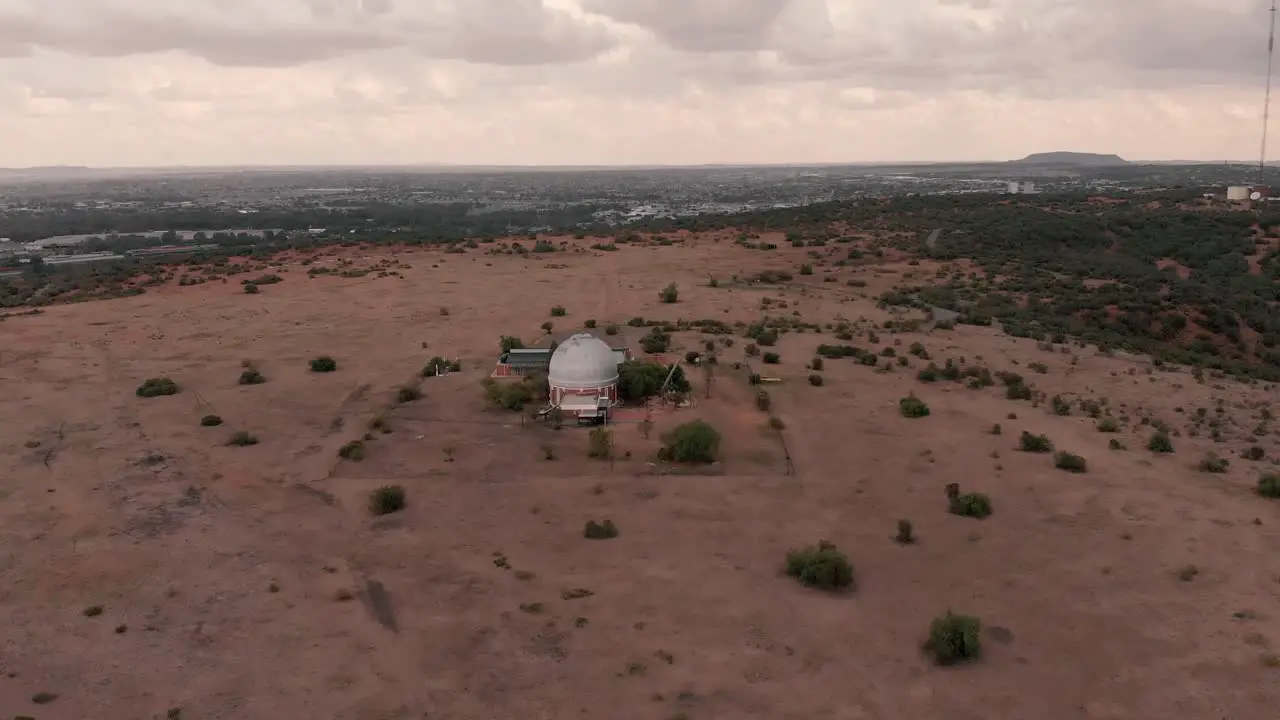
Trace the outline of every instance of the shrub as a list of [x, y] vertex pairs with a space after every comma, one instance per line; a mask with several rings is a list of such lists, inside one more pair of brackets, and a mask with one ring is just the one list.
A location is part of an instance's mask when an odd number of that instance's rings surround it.
[[591, 430], [588, 437], [589, 438], [587, 455], [591, 458], [602, 459], [607, 459], [611, 457], [612, 451], [612, 431], [604, 427], [598, 427]]
[[658, 394], [670, 373], [671, 380], [668, 389], [677, 392], [688, 392], [692, 389], [681, 367], [677, 366], [673, 372], [669, 366], [654, 362], [628, 361], [618, 365], [619, 378], [618, 391], [622, 400], [631, 402], [643, 400]]
[[906, 418], [922, 418], [930, 415], [930, 409], [926, 404], [914, 395], [910, 395], [901, 399], [899, 405], [901, 415]]
[[916, 536], [914, 535], [912, 523], [908, 520], [903, 519], [897, 521], [897, 532], [894, 538], [897, 543], [902, 544], [912, 544], [916, 542]]
[[922, 382], [931, 383], [937, 381], [939, 374], [938, 369], [935, 364], [930, 363], [926, 368], [920, 370], [917, 374], [917, 379]]
[[747, 356], [758, 356], [760, 353], [759, 347], [755, 343], [750, 343], [745, 346], [744, 351]]
[[1032, 389], [1027, 385], [1019, 382], [1007, 386], [1006, 393], [1006, 398], [1010, 400], [1030, 400], [1032, 397]]
[[438, 356], [434, 356], [425, 364], [420, 374], [423, 377], [434, 377], [440, 375], [445, 369], [452, 369], [452, 364]]
[[1064, 416], [1070, 415], [1071, 410], [1070, 403], [1059, 395], [1055, 395], [1051, 399], [1052, 408], [1055, 415]]
[[814, 357], [810, 364], [810, 369], [817, 371], [822, 371], [824, 368], [824, 362], [823, 358], [819, 356], [820, 357]]
[[989, 430], [989, 434], [998, 436], [1002, 434], [1002, 428], [1001, 424], [997, 423], [993, 424]]
[[645, 352], [653, 354], [662, 353], [668, 351], [670, 340], [670, 335], [661, 331], [655, 327], [641, 339], [641, 345]]
[[1280, 499], [1280, 474], [1265, 474], [1259, 480], [1257, 486], [1257, 492], [1264, 497]]
[[221, 425], [223, 421], [221, 417], [217, 415], [210, 414], [202, 417], [200, 423], [203, 427], [212, 427]]
[[773, 430], [781, 430], [785, 429], [785, 422], [780, 418], [776, 416], [771, 416], [768, 421], [769, 428]]
[[854, 585], [853, 569], [845, 554], [825, 540], [820, 540], [816, 546], [807, 546], [787, 552], [785, 569], [786, 574], [806, 586], [828, 591], [833, 591], [848, 588], [852, 589]]
[[981, 655], [981, 623], [977, 618], [963, 615], [955, 615], [949, 611], [944, 615], [934, 619], [931, 623], [928, 637], [923, 648], [932, 656], [935, 663], [941, 667], [978, 659]]
[[605, 327], [605, 331], [606, 335], [612, 336], [616, 336], [619, 331], [619, 326], [615, 324], [610, 324]]
[[310, 361], [310, 370], [313, 372], [334, 372], [337, 368], [337, 363], [332, 357], [326, 356], [320, 356]]
[[588, 329], [593, 329], [597, 327], [597, 321], [594, 319], [587, 319], [584, 323], [584, 327]]
[[1150, 438], [1147, 445], [1148, 450], [1154, 453], [1168, 454], [1174, 452], [1174, 448], [1168, 434], [1164, 432], [1156, 432]]
[[502, 335], [504, 336], [500, 336], [500, 353], [504, 354], [514, 349], [520, 349], [524, 348], [523, 342], [517, 337]]
[[664, 446], [660, 452], [664, 460], [689, 463], [712, 463], [718, 459], [722, 435], [704, 420], [693, 420], [679, 426], [663, 436]]
[[583, 532], [583, 537], [589, 539], [609, 539], [616, 538], [619, 532], [612, 520], [606, 519], [599, 523], [592, 521], [586, 522]]
[[558, 305], [551, 308], [550, 315], [554, 317], [562, 317], [567, 315], [567, 310], [562, 306]]
[[1066, 451], [1062, 451], [1055, 454], [1055, 467], [1062, 470], [1075, 473], [1082, 473], [1087, 472], [1087, 463], [1084, 458]]
[[551, 333], [554, 328], [553, 323], [549, 322], [545, 322], [539, 327], [546, 333]]
[[377, 488], [371, 492], [369, 500], [369, 509], [372, 514], [378, 516], [394, 513], [404, 509], [406, 505], [406, 493], [404, 487], [397, 485], [390, 485]]
[[1109, 442], [1109, 448], [1112, 450], [1125, 450], [1126, 446], [1117, 439], [1112, 437]]
[[1262, 447], [1255, 445], [1242, 452], [1241, 457], [1248, 460], [1255, 461], [1262, 460], [1265, 456], [1265, 452]]
[[771, 398], [767, 391], [763, 389], [757, 391], [755, 398], [757, 409], [763, 412], [768, 412], [771, 408]]
[[251, 434], [245, 431], [237, 431], [231, 435], [227, 443], [228, 446], [244, 447], [258, 444], [259, 440]]
[[662, 290], [659, 293], [660, 300], [664, 303], [671, 304], [678, 302], [679, 293], [676, 284], [673, 282], [668, 285]]
[[1211, 453], [1201, 460], [1197, 468], [1202, 472], [1218, 474], [1225, 473], [1229, 465], [1229, 461]]
[[180, 390], [179, 386], [173, 381], [166, 377], [148, 379], [140, 386], [136, 389], [136, 396], [146, 398], [177, 394]]
[[993, 509], [989, 497], [981, 493], [955, 494], [950, 501], [948, 510], [952, 514], [960, 516], [982, 519], [992, 515]]
[[256, 294], [260, 293], [260, 288], [255, 284], [247, 284], [242, 287], [245, 294]]
[[534, 383], [527, 379], [519, 382], [500, 382], [490, 378], [485, 378], [482, 382], [488, 402], [493, 405], [507, 410], [518, 411], [534, 400]]
[[1119, 426], [1116, 420], [1110, 417], [1100, 419], [1096, 426], [1097, 431], [1103, 433], [1113, 433], [1118, 432]]
[[251, 368], [243, 371], [240, 375], [239, 380], [239, 385], [253, 385], [265, 383], [266, 379], [258, 370]]
[[365, 448], [363, 442], [359, 440], [355, 440], [345, 444], [339, 449], [338, 454], [343, 459], [355, 461], [361, 461], [365, 456]]
[[824, 384], [824, 380], [823, 376], [815, 373], [808, 376], [808, 382], [813, 386], [821, 386]]
[[415, 401], [423, 397], [421, 390], [414, 386], [410, 385], [406, 385], [397, 390], [396, 399], [397, 403], [406, 403]]
[[763, 354], [762, 359], [765, 364], [777, 364], [780, 362], [780, 358], [779, 354], [772, 352], [767, 352]]
[[1044, 435], [1034, 435], [1027, 431], [1023, 431], [1020, 437], [1019, 450], [1026, 452], [1039, 453], [1047, 453], [1052, 451], [1053, 447], [1051, 441]]

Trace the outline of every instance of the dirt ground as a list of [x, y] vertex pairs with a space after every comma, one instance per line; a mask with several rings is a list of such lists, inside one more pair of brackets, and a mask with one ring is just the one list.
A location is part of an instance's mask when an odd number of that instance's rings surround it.
[[[522, 256], [353, 248], [325, 251], [325, 262], [363, 268], [394, 256], [395, 275], [309, 276], [298, 255], [270, 267], [285, 280], [245, 295], [238, 280], [180, 287], [175, 282], [128, 299], [60, 306], [0, 322], [0, 539], [0, 714], [41, 720], [271, 718], [522, 720], [611, 717], [644, 720], [723, 720], [1269, 718], [1280, 704], [1280, 504], [1252, 491], [1280, 453], [1276, 432], [1260, 418], [1276, 402], [1276, 387], [1208, 377], [1080, 347], [1046, 348], [978, 327], [866, 335], [892, 316], [870, 299], [910, 273], [932, 278], [933, 266], [823, 264], [784, 286], [742, 286], [731, 278], [815, 261], [803, 249], [747, 250], [723, 233], [670, 245]], [[826, 360], [821, 387], [806, 382], [817, 345], [842, 343], [829, 331], [784, 333], [777, 367], [744, 356], [745, 337], [722, 349], [709, 398], [701, 371], [691, 371], [693, 407], [657, 411], [651, 438], [635, 423], [615, 426], [616, 461], [589, 460], [585, 430], [550, 428], [484, 407], [480, 381], [492, 367], [500, 334], [536, 341], [548, 319], [558, 331], [615, 321], [633, 348], [643, 330], [625, 325], [630, 317], [756, 322], [765, 296], [788, 304], [769, 313], [852, 326], [854, 346], [904, 356], [919, 341], [939, 366], [947, 358], [1020, 374], [1048, 396], [1104, 401], [1121, 432], [1100, 434], [1088, 414], [1006, 399], [1003, 388], [917, 381], [921, 358], [880, 371], [851, 359]], [[857, 591], [833, 596], [804, 588], [780, 573], [786, 550], [822, 539], [845, 549], [855, 567]], [[694, 417], [708, 420], [725, 434], [725, 461], [704, 474], [675, 472], [654, 462], [661, 431]], [[986, 628], [981, 662], [937, 669], [919, 649], [931, 620], [949, 609], [979, 617]], [[948, 514], [943, 489], [950, 482], [990, 495], [995, 514], [981, 521]], [[1087, 474], [1058, 471], [1051, 457], [1015, 450], [1024, 429], [1088, 460]], [[434, 354], [461, 360], [463, 372], [421, 380], [422, 400], [396, 405], [394, 395]], [[751, 370], [781, 379], [768, 387], [795, 473], [745, 378]], [[407, 509], [375, 519], [366, 510], [368, 492], [387, 483], [406, 487]], [[133, 392], [145, 378], [172, 377], [181, 393], [144, 400]], [[1175, 454], [1153, 455], [1145, 446], [1156, 422], [1172, 429]], [[615, 540], [584, 540], [583, 523], [609, 518], [620, 528]], [[932, 408], [927, 418], [901, 418], [897, 402], [912, 391]], [[891, 540], [898, 518], [913, 521], [920, 542], [905, 547]], [[366, 459], [340, 462], [339, 447], [368, 433]], [[1224, 474], [1199, 473], [1196, 465], [1211, 451], [1231, 461]], [[266, 384], [238, 385], [244, 360], [261, 368]], [[309, 359], [333, 356], [337, 372], [309, 373]], [[657, 291], [676, 281], [681, 301], [662, 305]], [[226, 446], [233, 431], [255, 434], [256, 446]], [[679, 349], [699, 349], [706, 337], [682, 332]], [[1219, 433], [1192, 428], [1200, 407]], [[1254, 463], [1239, 454], [1256, 443], [1267, 457]], [[207, 413], [223, 417], [220, 427], [201, 427]], [[392, 432], [369, 429], [380, 415]]]

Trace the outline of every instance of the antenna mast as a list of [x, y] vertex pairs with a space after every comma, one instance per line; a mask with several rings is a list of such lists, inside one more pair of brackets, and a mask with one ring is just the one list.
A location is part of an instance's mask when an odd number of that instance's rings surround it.
[[1270, 26], [1268, 46], [1268, 55], [1266, 89], [1264, 100], [1263, 124], [1258, 175], [1258, 185], [1264, 184], [1265, 163], [1266, 155], [1267, 134], [1269, 122], [1269, 111], [1272, 76], [1272, 64], [1275, 43], [1276, 5], [1276, 0], [1272, 0], [1270, 11]]

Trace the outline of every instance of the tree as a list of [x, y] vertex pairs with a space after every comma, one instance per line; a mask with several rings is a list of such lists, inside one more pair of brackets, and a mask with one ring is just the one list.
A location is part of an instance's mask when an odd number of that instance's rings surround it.
[[618, 392], [623, 401], [635, 402], [654, 396], [659, 392], [670, 371], [671, 375], [670, 390], [676, 392], [690, 392], [692, 388], [681, 367], [677, 366], [673, 373], [669, 367], [658, 363], [638, 361], [627, 361], [618, 366], [619, 373]]
[[505, 354], [514, 349], [522, 349], [525, 347], [522, 341], [517, 337], [502, 335], [504, 336], [500, 336], [500, 353]]
[[688, 463], [712, 463], [718, 459], [722, 437], [709, 423], [702, 420], [693, 420], [679, 426], [663, 436], [664, 447], [660, 450], [660, 457], [665, 460]]

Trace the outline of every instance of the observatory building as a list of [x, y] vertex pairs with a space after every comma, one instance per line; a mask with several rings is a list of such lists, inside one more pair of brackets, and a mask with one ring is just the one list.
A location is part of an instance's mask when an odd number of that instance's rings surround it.
[[616, 403], [618, 396], [617, 388], [619, 377], [618, 365], [619, 359], [613, 348], [601, 340], [587, 333], [581, 333], [572, 336], [559, 345], [551, 356], [548, 371], [548, 381], [551, 405], [560, 408], [563, 413], [577, 416], [580, 420], [602, 417]]

